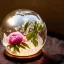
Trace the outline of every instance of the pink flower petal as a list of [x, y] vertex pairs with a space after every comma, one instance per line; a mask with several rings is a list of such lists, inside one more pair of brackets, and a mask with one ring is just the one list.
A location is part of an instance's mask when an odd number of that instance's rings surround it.
[[21, 43], [24, 42], [24, 43], [28, 40], [23, 36], [25, 35], [23, 35], [19, 32], [15, 32], [11, 33], [10, 35], [8, 35], [7, 39], [9, 44], [17, 44], [21, 42]]

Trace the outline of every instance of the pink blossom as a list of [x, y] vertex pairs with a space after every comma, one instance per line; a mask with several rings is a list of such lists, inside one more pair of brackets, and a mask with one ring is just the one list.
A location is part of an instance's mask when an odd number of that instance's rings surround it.
[[16, 44], [24, 42], [25, 43], [27, 41], [25, 37], [19, 32], [15, 32], [11, 33], [10, 35], [8, 35], [7, 39], [9, 44]]

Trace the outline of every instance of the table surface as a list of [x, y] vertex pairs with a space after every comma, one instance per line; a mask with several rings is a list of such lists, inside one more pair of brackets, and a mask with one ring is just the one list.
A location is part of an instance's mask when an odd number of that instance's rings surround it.
[[4, 47], [3, 46], [1, 42], [0, 44], [0, 64], [52, 64], [48, 62], [51, 60], [53, 60], [51, 61], [53, 64], [53, 61], [58, 61], [61, 60], [61, 59], [64, 54], [64, 41], [63, 40], [59, 40], [59, 39], [48, 36], [47, 39], [47, 40], [43, 48], [42, 49], [44, 55], [42, 55], [40, 59], [35, 60], [31, 62], [30, 61], [28, 62], [22, 62], [24, 63], [17, 61], [17, 62], [6, 59], [6, 57], [4, 55]]

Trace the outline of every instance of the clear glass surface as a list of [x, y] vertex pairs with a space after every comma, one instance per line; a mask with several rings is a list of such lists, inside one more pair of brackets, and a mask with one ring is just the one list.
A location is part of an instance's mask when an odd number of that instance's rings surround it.
[[[37, 13], [33, 11], [25, 9], [19, 9], [14, 11], [13, 11], [6, 16], [3, 21], [0, 27], [1, 27], [0, 32], [1, 38], [0, 36], [1, 40], [1, 41], [8, 53], [9, 52], [11, 54], [19, 56], [27, 56], [35, 54], [41, 50], [44, 45], [44, 44], [46, 41], [47, 33], [46, 24], [45, 23]], [[23, 36], [22, 39], [23, 37], [27, 40], [25, 41], [24, 40], [21, 42], [24, 42], [29, 46], [26, 46], [25, 44], [24, 48], [23, 48], [19, 46], [18, 45], [19, 53], [17, 49], [17, 51], [13, 50], [14, 48], [15, 47], [11, 47], [11, 48], [7, 46], [12, 45], [16, 45], [17, 43], [17, 41], [20, 42], [20, 40], [18, 41], [18, 38], [20, 38], [22, 33]], [[8, 38], [9, 39], [12, 39], [10, 41], [14, 41], [15, 42], [10, 43], [12, 42], [9, 42]], [[8, 37], [12, 34], [15, 35], [13, 37], [11, 36], [10, 38]], [[19, 34], [20, 34], [20, 36], [16, 35]], [[15, 38], [18, 37], [17, 39]], [[15, 44], [13, 43], [16, 42]]]

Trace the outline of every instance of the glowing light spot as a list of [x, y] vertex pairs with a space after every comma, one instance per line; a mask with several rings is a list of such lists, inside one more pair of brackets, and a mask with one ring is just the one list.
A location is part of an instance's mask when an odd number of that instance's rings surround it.
[[8, 21], [9, 24], [11, 25], [15, 25], [15, 20], [12, 18], [11, 17]]

